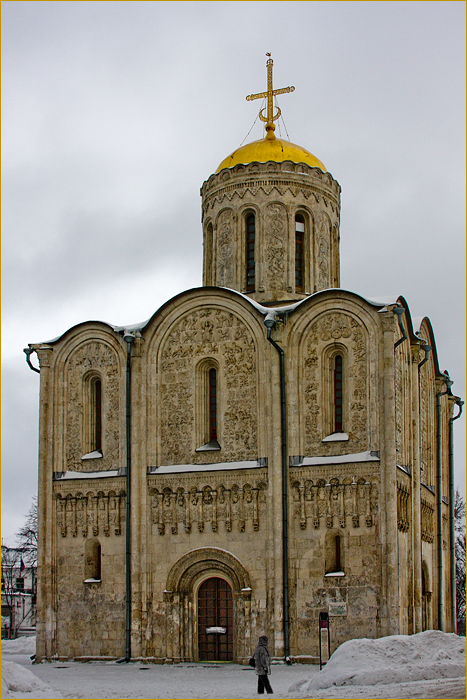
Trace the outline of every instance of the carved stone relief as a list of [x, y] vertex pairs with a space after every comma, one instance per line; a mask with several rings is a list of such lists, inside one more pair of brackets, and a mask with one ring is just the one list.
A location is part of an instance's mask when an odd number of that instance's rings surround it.
[[[343, 312], [329, 312], [313, 323], [309, 331], [304, 364], [304, 383], [303, 390], [305, 423], [304, 448], [307, 455], [328, 455], [363, 451], [367, 449], [367, 372], [366, 339], [362, 325], [351, 316]], [[346, 406], [343, 429], [349, 436], [349, 441], [322, 443], [323, 438], [333, 432], [332, 408], [333, 396], [331, 391], [325, 394], [324, 386], [332, 384], [332, 367], [326, 351], [336, 341], [347, 349], [344, 365], [343, 390], [343, 399]], [[327, 400], [329, 405], [326, 418], [325, 404]]]
[[217, 222], [217, 285], [224, 287], [234, 287], [234, 236], [233, 217], [232, 210], [228, 209], [221, 212]]
[[[162, 464], [204, 463], [216, 461], [232, 461], [236, 459], [257, 459], [257, 447], [256, 354], [253, 338], [245, 325], [237, 316], [224, 310], [207, 308], [194, 311], [187, 314], [174, 324], [161, 351], [160, 397], [161, 413], [161, 452], [160, 459]], [[202, 358], [214, 358], [218, 364], [218, 408], [222, 413], [218, 438], [222, 450], [215, 452], [195, 452], [197, 445], [194, 440], [195, 418], [195, 368]]]
[[287, 214], [285, 208], [281, 204], [268, 204], [265, 211], [265, 257], [266, 269], [265, 273], [267, 288], [274, 290], [280, 290], [285, 288], [286, 282], [285, 278], [286, 260], [287, 232]]
[[62, 537], [70, 536], [75, 537], [102, 536], [121, 535], [123, 530], [126, 517], [126, 495], [123, 490], [93, 491], [69, 493], [65, 496], [57, 493], [55, 497], [56, 513], [56, 524]]
[[194, 529], [201, 533], [205, 531], [206, 523], [210, 524], [209, 533], [218, 532], [219, 522], [223, 522], [225, 528], [229, 533], [233, 528], [245, 533], [246, 523], [251, 522], [254, 531], [260, 530], [260, 521], [265, 519], [267, 511], [267, 478], [265, 473], [259, 476], [245, 475], [249, 482], [239, 482], [238, 474], [229, 475], [225, 477], [222, 484], [200, 485], [199, 476], [180, 478], [176, 481], [158, 483], [157, 487], [150, 485], [149, 489], [151, 500], [151, 514], [152, 524], [156, 525], [160, 536], [170, 532], [174, 534], [181, 532], [189, 533]]
[[434, 541], [434, 505], [425, 499], [421, 498], [421, 518], [422, 540], [431, 543]]
[[408, 532], [410, 528], [410, 499], [411, 495], [409, 486], [403, 484], [398, 481], [397, 484], [397, 515], [398, 529], [403, 532]]
[[315, 228], [316, 234], [317, 266], [317, 291], [331, 287], [330, 262], [330, 223], [324, 212], [319, 211], [316, 218]]
[[[66, 441], [66, 469], [72, 471], [95, 471], [97, 464], [100, 471], [118, 468], [119, 453], [119, 367], [117, 353], [104, 342], [92, 341], [74, 351], [68, 360], [66, 382], [67, 386]], [[82, 456], [86, 453], [87, 447], [84, 443], [84, 428], [85, 402], [88, 398], [85, 389], [85, 375], [95, 369], [102, 381], [102, 397], [103, 457], [98, 460], [81, 460]]]
[[301, 529], [305, 530], [309, 520], [315, 530], [323, 526], [329, 529], [336, 527], [344, 528], [351, 523], [353, 527], [373, 527], [378, 508], [378, 485], [375, 480], [369, 481], [364, 477], [360, 477], [356, 480], [347, 478], [341, 479], [336, 477], [307, 479], [303, 476], [299, 479], [294, 479], [292, 483], [293, 511], [294, 519], [298, 522]]

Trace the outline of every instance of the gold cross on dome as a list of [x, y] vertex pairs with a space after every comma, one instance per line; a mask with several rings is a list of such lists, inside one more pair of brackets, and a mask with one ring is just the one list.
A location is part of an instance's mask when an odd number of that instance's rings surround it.
[[[292, 86], [279, 89], [273, 89], [273, 80], [272, 76], [273, 60], [269, 57], [266, 63], [267, 69], [267, 91], [260, 93], [248, 95], [245, 100], [251, 101], [257, 99], [267, 97], [266, 118], [264, 115], [264, 108], [260, 110], [259, 117], [261, 121], [266, 122], [265, 128], [269, 138], [274, 138], [275, 125], [272, 123], [277, 120], [281, 114], [281, 109], [277, 106], [277, 111], [274, 115], [273, 96], [280, 94], [292, 92], [296, 89]], [[270, 54], [265, 54], [270, 57]]]

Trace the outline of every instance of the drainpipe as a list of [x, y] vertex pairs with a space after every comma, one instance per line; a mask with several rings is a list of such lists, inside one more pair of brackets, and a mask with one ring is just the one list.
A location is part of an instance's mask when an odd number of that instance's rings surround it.
[[286, 414], [285, 387], [285, 356], [284, 351], [271, 337], [271, 333], [272, 329], [275, 325], [275, 320], [273, 314], [268, 313], [264, 321], [267, 328], [267, 340], [275, 347], [279, 354], [280, 360], [280, 382], [281, 404], [281, 425], [282, 447], [282, 513], [283, 525], [282, 529], [283, 539], [283, 586], [284, 630], [284, 655], [286, 663], [290, 663], [289, 656], [290, 651], [289, 646], [289, 612], [288, 557], [288, 488], [287, 451]]
[[407, 335], [402, 321], [402, 317], [405, 312], [405, 308], [401, 306], [398, 306], [393, 309], [393, 312], [397, 315], [398, 319], [399, 327], [403, 336], [395, 343], [394, 348], [395, 349], [405, 340], [407, 339]]
[[30, 355], [35, 351], [31, 348], [24, 348], [23, 351], [25, 353], [26, 357], [26, 361], [31, 370], [40, 373], [40, 369], [35, 368], [32, 364], [30, 359]]
[[128, 663], [131, 659], [131, 525], [130, 521], [131, 509], [131, 397], [130, 393], [131, 389], [131, 347], [135, 338], [133, 334], [125, 332], [123, 339], [127, 345], [126, 380], [126, 637], [125, 660]]
[[463, 401], [457, 399], [456, 404], [460, 409], [457, 415], [449, 419], [449, 510], [450, 532], [450, 552], [451, 574], [451, 594], [452, 616], [452, 631], [457, 634], [456, 594], [456, 570], [455, 547], [455, 524], [454, 509], [455, 503], [454, 480], [454, 450], [453, 427], [453, 422], [459, 418], [462, 412]]
[[437, 514], [437, 543], [438, 565], [438, 629], [444, 632], [444, 605], [443, 598], [444, 594], [443, 587], [443, 563], [442, 540], [442, 455], [441, 432], [441, 396], [448, 394], [453, 383], [449, 378], [449, 374], [445, 371], [445, 375], [446, 390], [438, 393], [436, 396], [437, 408], [437, 492], [436, 496]]

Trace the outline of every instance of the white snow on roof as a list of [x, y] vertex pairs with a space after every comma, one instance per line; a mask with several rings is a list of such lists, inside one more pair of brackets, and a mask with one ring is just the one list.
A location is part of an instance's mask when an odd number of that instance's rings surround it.
[[[225, 289], [244, 298], [261, 313], [266, 316], [268, 314], [278, 315], [291, 312], [310, 298], [314, 296], [328, 291], [345, 292], [353, 294], [363, 299], [372, 305], [382, 307], [389, 305], [393, 305], [397, 303], [398, 296], [394, 296], [367, 298], [360, 295], [354, 292], [340, 288], [332, 288], [316, 292], [296, 302], [275, 307], [264, 306], [247, 295], [232, 289], [225, 287], [219, 287], [219, 289]], [[149, 322], [152, 317], [142, 322], [128, 325], [118, 326], [105, 321], [89, 320], [82, 323], [102, 323], [108, 326], [117, 333], [130, 332], [130, 333], [141, 332]], [[52, 344], [58, 341], [69, 329], [55, 338], [42, 344]], [[203, 287], [185, 291], [192, 291], [196, 289], [203, 289]]]
[[256, 461], [242, 461], [238, 462], [227, 462], [203, 464], [171, 465], [167, 466], [151, 467], [148, 468], [148, 473], [153, 474], [182, 473], [187, 472], [203, 472], [227, 470], [250, 469], [255, 468], [259, 468], [262, 466]]
[[378, 454], [374, 451], [366, 451], [359, 453], [347, 454], [331, 456], [304, 457], [302, 462], [298, 465], [293, 466], [309, 466], [331, 464], [362, 462], [373, 461], [380, 461]]

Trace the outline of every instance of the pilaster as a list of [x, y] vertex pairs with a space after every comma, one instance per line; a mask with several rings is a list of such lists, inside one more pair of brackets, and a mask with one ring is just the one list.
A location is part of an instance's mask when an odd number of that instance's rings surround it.
[[52, 347], [45, 345], [32, 346], [39, 358], [40, 374], [39, 448], [38, 463], [38, 544], [37, 577], [38, 584], [37, 597], [37, 629], [36, 660], [49, 659], [55, 654], [55, 616], [54, 593], [56, 589], [54, 558], [54, 506], [52, 477], [53, 473], [53, 392]]
[[422, 551], [421, 528], [421, 488], [420, 483], [421, 479], [420, 430], [420, 408], [419, 365], [422, 360], [420, 351], [421, 343], [416, 343], [411, 346], [411, 354], [412, 364], [411, 368], [412, 408], [412, 472], [411, 476], [412, 486], [412, 531], [413, 585], [413, 632], [418, 633], [422, 631]]
[[382, 480], [384, 487], [384, 498], [381, 511], [382, 520], [381, 527], [382, 567], [381, 635], [399, 634], [398, 545], [397, 512], [396, 447], [395, 401], [395, 356], [394, 351], [396, 319], [391, 307], [388, 310], [380, 314], [383, 334], [382, 400], [381, 431], [384, 446], [381, 461], [383, 473]]

